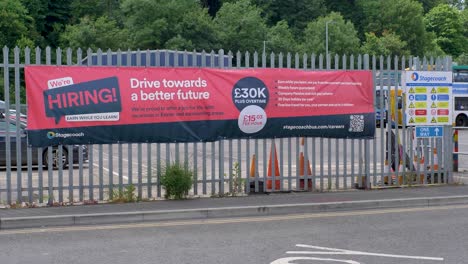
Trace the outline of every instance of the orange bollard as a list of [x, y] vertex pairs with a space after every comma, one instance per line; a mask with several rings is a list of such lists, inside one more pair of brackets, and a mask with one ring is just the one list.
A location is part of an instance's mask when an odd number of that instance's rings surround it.
[[256, 169], [255, 167], [255, 163], [256, 159], [255, 154], [253, 154], [251, 162], [250, 171], [250, 177], [254, 178], [255, 176]]
[[437, 152], [437, 148], [434, 148], [433, 150], [434, 158], [434, 162], [433, 167], [434, 171], [440, 170], [439, 169], [438, 160]]
[[[272, 144], [270, 152], [267, 171], [267, 175], [270, 179], [272, 176], [272, 167], [271, 169], [272, 163], [272, 156], [274, 150], [275, 155], [275, 159], [274, 163], [275, 169], [275, 178], [279, 176], [280, 176], [279, 167], [278, 156], [276, 150], [275, 144]], [[280, 190], [280, 180], [275, 180], [275, 190]], [[272, 188], [272, 181], [273, 180], [269, 179], [267, 181], [267, 189], [271, 190]]]
[[[301, 150], [299, 154], [299, 176], [305, 176], [304, 169], [305, 162], [304, 149], [304, 143], [305, 139], [303, 136], [301, 139], [300, 151]], [[312, 174], [311, 166], [309, 160], [307, 160], [307, 175], [309, 176], [313, 175]], [[303, 190], [305, 189], [304, 180], [305, 179], [300, 179], [300, 189]], [[312, 190], [312, 179], [308, 179], [308, 190]]]

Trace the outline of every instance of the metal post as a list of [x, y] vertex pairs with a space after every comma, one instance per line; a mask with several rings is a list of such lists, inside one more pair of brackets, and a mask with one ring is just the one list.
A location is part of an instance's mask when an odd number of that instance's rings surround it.
[[327, 62], [328, 60], [328, 24], [330, 23], [334, 23], [334, 21], [332, 20], [328, 20], [330, 21], [326, 21], [326, 33], [325, 31], [326, 35], [326, 52], [325, 54]]

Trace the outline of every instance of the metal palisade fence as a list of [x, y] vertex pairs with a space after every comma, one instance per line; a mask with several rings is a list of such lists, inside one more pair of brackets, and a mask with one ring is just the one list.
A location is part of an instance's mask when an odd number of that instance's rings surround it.
[[[160, 180], [166, 164], [180, 162], [193, 172], [194, 181], [190, 194], [196, 196], [224, 195], [257, 192], [294, 191], [326, 191], [420, 184], [447, 183], [451, 182], [452, 144], [451, 127], [444, 126], [444, 136], [440, 138], [414, 139], [414, 128], [398, 124], [399, 118], [405, 120], [404, 111], [391, 111], [391, 104], [396, 109], [405, 107], [400, 85], [401, 71], [406, 69], [446, 71], [452, 67], [450, 58], [387, 57], [362, 55], [336, 56], [326, 58], [322, 55], [294, 54], [272, 54], [217, 52], [186, 52], [164, 50], [144, 51], [88, 51], [65, 49], [10, 49], [4, 47], [1, 68], [3, 75], [3, 92], [1, 96], [4, 104], [0, 135], [0, 203], [31, 202], [45, 203], [107, 200], [129, 186], [134, 186], [137, 199], [150, 199], [164, 197], [164, 189]], [[25, 101], [24, 67], [31, 64], [38, 65], [80, 65], [92, 67], [103, 66], [172, 67], [261, 68], [289, 68], [307, 70], [372, 70], [374, 79], [374, 103], [378, 127], [374, 139], [296, 138], [246, 139], [228, 139], [215, 142], [114, 144], [78, 146], [56, 146], [43, 149], [29, 147], [25, 131], [26, 119], [23, 105]], [[275, 175], [273, 185], [271, 175]]]

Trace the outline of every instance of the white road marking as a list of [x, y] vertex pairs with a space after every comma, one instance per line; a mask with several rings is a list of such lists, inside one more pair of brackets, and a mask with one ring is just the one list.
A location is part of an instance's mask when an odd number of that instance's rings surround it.
[[306, 257], [284, 257], [286, 258], [281, 258], [274, 261], [269, 264], [293, 264], [298, 262], [294, 262], [292, 261], [299, 260], [317, 260], [321, 261], [338, 262], [352, 264], [360, 264], [360, 262], [358, 262], [350, 260], [346, 260], [334, 259], [326, 258]]
[[[445, 258], [433, 257], [418, 256], [400, 255], [390, 254], [376, 253], [357, 251], [343, 249], [324, 247], [316, 246], [301, 244], [297, 244], [296, 247], [308, 248], [321, 250], [323, 251], [287, 251], [286, 254], [291, 254], [314, 255], [349, 255], [370, 256], [392, 258], [424, 260], [441, 261]], [[326, 261], [347, 263], [354, 264], [359, 264], [361, 263], [351, 260], [345, 260], [325, 258], [307, 257], [300, 256], [302, 257], [291, 257], [281, 258], [274, 261], [269, 264], [293, 264], [295, 260], [319, 260]]]
[[[118, 178], [119, 174], [117, 172], [113, 171], [113, 173], [112, 171], [113, 175], [117, 176]], [[110, 172], [110, 170], [103, 166], [102, 169], [108, 172]], [[98, 164], [94, 163], [93, 162], [93, 166], [99, 168], [100, 166]], [[128, 180], [128, 177], [126, 176], [122, 176], [123, 179]]]

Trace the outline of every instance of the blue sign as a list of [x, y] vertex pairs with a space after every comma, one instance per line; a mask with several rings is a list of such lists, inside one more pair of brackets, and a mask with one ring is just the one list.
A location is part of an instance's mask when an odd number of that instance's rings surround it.
[[457, 94], [466, 95], [468, 94], [468, 83], [453, 83], [453, 94]]
[[428, 126], [418, 127], [417, 125], [416, 130], [416, 137], [422, 138], [435, 137], [443, 137], [443, 127], [441, 126]]
[[427, 95], [418, 94], [417, 96], [416, 94], [416, 101], [427, 101]]
[[441, 95], [437, 95], [438, 100], [441, 101], [449, 101], [449, 95], [447, 94], [439, 94]]
[[415, 99], [414, 95], [410, 94], [409, 96], [409, 100], [412, 101]]
[[437, 99], [437, 96], [434, 94], [431, 95], [431, 100], [434, 101]]

